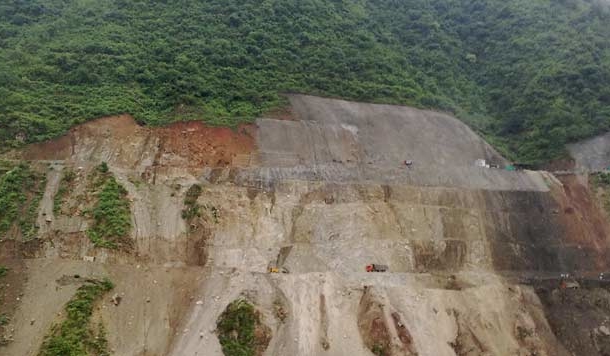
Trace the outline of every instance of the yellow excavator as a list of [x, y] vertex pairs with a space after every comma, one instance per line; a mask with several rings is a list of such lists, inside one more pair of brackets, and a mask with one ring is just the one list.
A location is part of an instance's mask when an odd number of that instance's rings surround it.
[[292, 246], [287, 246], [281, 248], [277, 258], [276, 261], [273, 261], [269, 262], [268, 267], [268, 273], [289, 273], [288, 269], [282, 266], [284, 263], [292, 248]]
[[276, 263], [272, 261], [272, 262], [269, 263], [268, 268], [268, 273], [289, 273], [288, 269], [284, 267], [278, 267]]

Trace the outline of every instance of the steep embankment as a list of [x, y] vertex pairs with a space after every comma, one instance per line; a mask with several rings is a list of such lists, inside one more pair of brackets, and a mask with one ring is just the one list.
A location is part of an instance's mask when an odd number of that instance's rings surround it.
[[[187, 123], [156, 129], [144, 129], [125, 116], [102, 119], [74, 128], [66, 137], [12, 153], [12, 159], [49, 159], [46, 187], [40, 206], [38, 238], [32, 244], [15, 235], [2, 243], [3, 255], [25, 263], [28, 280], [14, 318], [15, 338], [6, 350], [11, 354], [32, 355], [78, 284], [57, 285], [63, 275], [109, 277], [115, 284], [114, 292], [123, 299], [116, 305], [106, 298], [93, 315], [106, 325], [109, 344], [116, 355], [222, 355], [215, 324], [236, 299], [253, 306], [253, 314], [261, 324], [254, 344], [238, 344], [245, 333], [235, 333], [234, 347], [252, 347], [254, 353], [268, 355], [567, 355], [578, 350], [578, 344], [564, 340], [581, 340], [587, 332], [604, 341], [603, 322], [582, 324], [578, 334], [566, 334], [555, 296], [572, 290], [557, 290], [559, 273], [594, 275], [608, 268], [608, 223], [584, 184], [567, 176], [560, 181], [546, 173], [475, 167], [477, 158], [502, 166], [506, 161], [457, 119], [439, 113], [395, 106], [363, 104], [305, 96], [291, 96], [294, 120], [259, 119], [256, 124], [232, 130]], [[127, 192], [132, 227], [126, 237], [133, 243], [115, 250], [96, 247], [86, 234], [93, 220], [88, 212], [98, 196], [90, 185], [99, 163], [106, 162], [110, 173]], [[390, 266], [387, 273], [365, 273], [365, 265], [379, 262]], [[266, 273], [272, 264], [290, 273]], [[591, 348], [589, 355], [602, 354], [602, 346]], [[44, 309], [42, 299], [54, 302]], [[610, 314], [602, 307], [597, 312]]]

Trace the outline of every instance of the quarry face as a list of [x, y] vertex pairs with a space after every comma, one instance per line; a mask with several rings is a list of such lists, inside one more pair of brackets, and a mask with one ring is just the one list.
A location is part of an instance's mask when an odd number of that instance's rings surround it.
[[[220, 316], [235, 300], [246, 300], [258, 312], [266, 343], [255, 352], [262, 355], [471, 355], [607, 355], [610, 350], [610, 297], [606, 280], [599, 275], [608, 270], [610, 225], [585, 175], [505, 169], [510, 163], [459, 120], [445, 114], [397, 106], [358, 103], [293, 94], [289, 118], [267, 118], [233, 129], [208, 127], [198, 122], [178, 123], [162, 128], [142, 128], [129, 116], [106, 117], [73, 128], [66, 136], [10, 153], [5, 159], [28, 161], [47, 178], [37, 214], [38, 233], [34, 239], [26, 239], [16, 230], [10, 230], [0, 243], [0, 261], [18, 275], [8, 296], [12, 311], [8, 329], [11, 341], [0, 349], [5, 355], [36, 355], [49, 329], [62, 318], [62, 310], [80, 285], [62, 277], [78, 275], [79, 279], [108, 277], [116, 286], [95, 308], [92, 318], [104, 324], [112, 355], [224, 355], [216, 327]], [[126, 192], [132, 219], [125, 249], [97, 248], [87, 236], [90, 178], [102, 161]], [[53, 206], [67, 171], [74, 175], [59, 211]], [[366, 267], [373, 264], [388, 266], [386, 272], [367, 272]], [[198, 194], [185, 206], [194, 186]]]

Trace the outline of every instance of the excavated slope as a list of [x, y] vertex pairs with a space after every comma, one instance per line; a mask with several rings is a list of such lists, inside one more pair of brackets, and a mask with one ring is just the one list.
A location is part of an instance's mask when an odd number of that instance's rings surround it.
[[[107, 326], [109, 343], [115, 355], [223, 355], [215, 330], [216, 321], [229, 303], [243, 296], [255, 305], [273, 334], [265, 355], [372, 355], [372, 348], [387, 355], [568, 355], [576, 349], [556, 337], [554, 326], [562, 323], [548, 316], [547, 298], [541, 301], [539, 291], [524, 280], [552, 279], [565, 272], [595, 275], [608, 268], [608, 226], [604, 214], [587, 198], [587, 187], [565, 176], [562, 183], [548, 173], [475, 167], [477, 158], [501, 165], [507, 162], [463, 123], [444, 114], [397, 106], [365, 104], [306, 96], [290, 96], [294, 120], [258, 119], [256, 124], [232, 130], [207, 127], [198, 123], [183, 123], [155, 129], [141, 128], [128, 116], [100, 119], [75, 128], [65, 137], [11, 154], [14, 159], [47, 160], [47, 185], [39, 213], [40, 236], [33, 242], [24, 242], [16, 235], [2, 243], [2, 259], [25, 260], [27, 280], [14, 320], [14, 341], [3, 350], [7, 355], [33, 355], [76, 286], [61, 286], [54, 281], [64, 275], [107, 276], [117, 284], [115, 291], [125, 297], [118, 307], [105, 300], [95, 314]], [[89, 172], [103, 160], [126, 189], [131, 202], [134, 251], [118, 251], [95, 248], [84, 233], [90, 221], [80, 215], [54, 216], [52, 201], [64, 170], [76, 170], [80, 178], [67, 198], [77, 202]], [[185, 194], [194, 183], [203, 186], [198, 202], [204, 211], [201, 217], [187, 223], [181, 216]], [[387, 273], [365, 273], [366, 264], [381, 263], [390, 266]], [[266, 273], [270, 261], [277, 261], [291, 273]], [[405, 159], [414, 161], [410, 168], [404, 166]], [[601, 325], [589, 325], [592, 334]]]

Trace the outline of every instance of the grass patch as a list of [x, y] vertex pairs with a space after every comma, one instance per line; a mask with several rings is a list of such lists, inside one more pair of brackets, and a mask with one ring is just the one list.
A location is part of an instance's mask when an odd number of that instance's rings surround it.
[[217, 323], [217, 330], [218, 336], [224, 355], [229, 356], [248, 356], [261, 355], [268, 345], [270, 338], [268, 328], [261, 324], [260, 315], [254, 308], [252, 304], [243, 299], [239, 299], [229, 304], [225, 310], [221, 315]]
[[93, 310], [95, 304], [104, 294], [113, 289], [113, 284], [107, 279], [102, 281], [94, 280], [89, 280], [82, 286], [77, 291], [75, 295], [68, 303], [65, 308], [66, 316], [65, 320], [59, 324], [54, 325], [42, 344], [39, 356], [77, 356], [86, 355], [105, 356], [110, 355], [103, 326], [91, 327], [90, 321]]
[[202, 205], [198, 203], [198, 199], [202, 193], [202, 189], [200, 185], [194, 184], [187, 191], [184, 201], [184, 208], [182, 211], [182, 217], [190, 225], [195, 218], [199, 218], [203, 216], [206, 221], [212, 220], [215, 224], [219, 222], [220, 214], [219, 210], [215, 206], [206, 204]]
[[33, 238], [36, 234], [38, 229], [35, 223], [37, 215], [39, 203], [42, 198], [46, 181], [46, 176], [34, 171], [26, 163], [20, 163], [7, 170], [0, 178], [0, 239], [6, 238], [9, 232], [13, 227], [17, 227], [22, 238], [26, 240]]
[[182, 211], [182, 218], [188, 221], [201, 216], [201, 205], [197, 201], [200, 196], [202, 192], [201, 186], [197, 184], [194, 184], [187, 190], [184, 202], [185, 207]]
[[595, 174], [591, 175], [590, 180], [595, 188], [602, 190], [601, 195], [598, 195], [598, 198], [601, 198], [601, 202], [603, 206], [605, 211], [610, 215], [610, 173], [600, 172]]
[[[6, 345], [9, 343], [9, 339], [7, 337], [7, 331], [6, 327], [10, 320], [9, 316], [5, 313], [0, 313], [0, 346]], [[2, 306], [4, 302], [4, 292], [5, 286], [2, 282], [0, 285], [0, 306]], [[9, 270], [6, 266], [0, 266], [0, 279], [5, 276]]]
[[8, 333], [7, 332], [7, 325], [9, 324], [10, 320], [10, 319], [7, 314], [3, 313], [1, 314], [0, 315], [0, 346], [4, 346], [9, 344], [11, 340], [7, 337]]
[[71, 187], [76, 177], [76, 173], [74, 171], [67, 169], [64, 173], [60, 182], [58, 190], [54, 197], [53, 211], [56, 216], [62, 212], [62, 206], [66, 199], [69, 193]]
[[129, 182], [133, 184], [136, 188], [140, 188], [140, 187], [143, 183], [143, 181], [142, 180], [135, 177], [131, 177], [131, 175], [128, 179]]
[[610, 173], [602, 172], [600, 172], [593, 175], [592, 174], [595, 183], [599, 186], [603, 186], [606, 187], [610, 186]]
[[384, 356], [388, 353], [386, 353], [386, 349], [383, 345], [379, 344], [374, 344], [372, 348], [372, 353], [375, 355], [380, 356]]
[[88, 213], [93, 219], [92, 226], [87, 230], [87, 234], [96, 247], [111, 248], [115, 249], [123, 245], [129, 245], [128, 235], [131, 229], [131, 217], [130, 204], [127, 198], [127, 192], [123, 186], [117, 182], [113, 175], [109, 171], [108, 166], [103, 162], [96, 170], [93, 180], [93, 189], [99, 192], [97, 196], [97, 200], [94, 206]]

